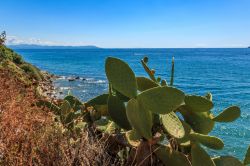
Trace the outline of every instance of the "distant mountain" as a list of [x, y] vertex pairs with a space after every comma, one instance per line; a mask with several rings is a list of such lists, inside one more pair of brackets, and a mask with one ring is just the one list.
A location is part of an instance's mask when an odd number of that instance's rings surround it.
[[90, 45], [86, 46], [54, 46], [42, 45], [26, 44], [19, 44], [17, 45], [8, 45], [8, 47], [10, 47], [12, 49], [101, 49], [98, 47]]

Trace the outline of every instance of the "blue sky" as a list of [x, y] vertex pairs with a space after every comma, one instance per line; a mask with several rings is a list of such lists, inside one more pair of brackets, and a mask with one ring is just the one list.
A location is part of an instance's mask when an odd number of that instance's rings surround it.
[[139, 47], [143, 48], [150, 47], [172, 48], [173, 47], [245, 47], [250, 45], [250, 0], [151, 0], [1, 0], [0, 5], [0, 30], [6, 30], [9, 37], [9, 43], [32, 43], [56, 45], [96, 45], [101, 47], [118, 48]]

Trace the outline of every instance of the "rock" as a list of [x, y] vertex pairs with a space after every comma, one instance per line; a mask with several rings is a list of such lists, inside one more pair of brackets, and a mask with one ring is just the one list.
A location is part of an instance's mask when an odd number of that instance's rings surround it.
[[69, 76], [68, 81], [75, 81], [75, 78], [70, 77]]

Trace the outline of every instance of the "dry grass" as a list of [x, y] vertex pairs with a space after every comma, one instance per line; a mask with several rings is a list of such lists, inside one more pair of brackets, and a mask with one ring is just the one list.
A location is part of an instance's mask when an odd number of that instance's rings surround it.
[[87, 165], [91, 166], [96, 165], [118, 165], [118, 162], [106, 152], [106, 146], [104, 144], [97, 141], [90, 141], [87, 134], [83, 133], [81, 138], [78, 142], [72, 143], [72, 139], [67, 134], [63, 134], [62, 129], [53, 119], [53, 115], [48, 111], [42, 110], [31, 104], [36, 101], [36, 97], [32, 87], [27, 87], [23, 84], [14, 76], [9, 74], [10, 72], [4, 70], [0, 70], [0, 165], [61, 165]]

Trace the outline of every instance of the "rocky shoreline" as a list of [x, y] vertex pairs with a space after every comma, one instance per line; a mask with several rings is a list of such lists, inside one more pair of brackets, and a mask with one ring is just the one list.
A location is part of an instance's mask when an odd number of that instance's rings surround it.
[[43, 80], [38, 83], [37, 90], [40, 96], [42, 96], [49, 100], [56, 100], [57, 98], [56, 92], [56, 88], [54, 87], [53, 82], [56, 79], [60, 77], [53, 74], [51, 74], [46, 71], [41, 71], [41, 72], [43, 76]]

